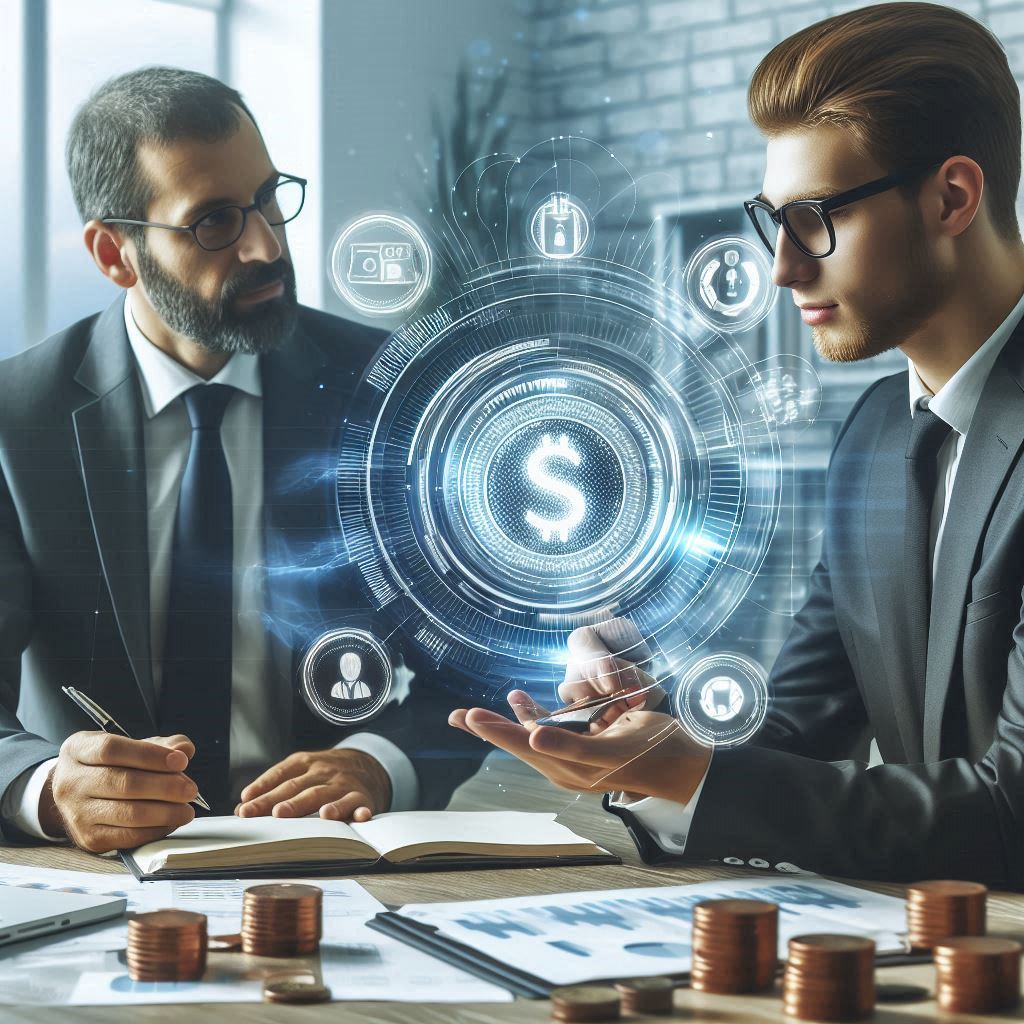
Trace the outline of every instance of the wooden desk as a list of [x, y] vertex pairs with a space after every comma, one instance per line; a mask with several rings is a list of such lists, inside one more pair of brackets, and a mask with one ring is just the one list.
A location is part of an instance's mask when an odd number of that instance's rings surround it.
[[[653, 868], [642, 865], [630, 840], [617, 819], [601, 811], [598, 798], [578, 798], [555, 789], [519, 763], [492, 757], [477, 776], [458, 791], [452, 806], [459, 809], [556, 810], [567, 824], [622, 856], [624, 864], [570, 868], [445, 872], [358, 878], [379, 899], [387, 904], [501, 897], [573, 891], [678, 884], [764, 873], [736, 868]], [[117, 1022], [198, 1019], [214, 1013], [223, 1024], [310, 1020], [384, 1024], [485, 1024], [508, 1021], [549, 1022], [550, 1003], [520, 999], [511, 1004], [437, 1005], [338, 1002], [312, 1007], [247, 1004], [207, 1006], [75, 1007], [72, 1013], [74, 1021]], [[696, 1024], [723, 1024], [728, 1021], [781, 1022], [791, 1020], [782, 1015], [780, 993], [747, 997], [705, 996], [687, 989], [676, 991], [676, 1018]], [[0, 862], [100, 872], [122, 871], [120, 862], [63, 847], [0, 847]], [[1024, 894], [992, 893], [989, 899], [989, 931], [1024, 937]], [[910, 1024], [940, 1018], [934, 1001], [901, 1006], [880, 1006], [873, 1019], [878, 1024]], [[0, 1015], [7, 1024], [18, 1022], [64, 1022], [70, 1018], [67, 1008], [0, 1006]], [[883, 968], [878, 977], [884, 982], [904, 982], [934, 988], [934, 970], [931, 965]], [[901, 887], [865, 883], [866, 889], [902, 896]], [[968, 1022], [1000, 1019], [962, 1015], [943, 1019]], [[1019, 1010], [1001, 1018], [1020, 1019]]]

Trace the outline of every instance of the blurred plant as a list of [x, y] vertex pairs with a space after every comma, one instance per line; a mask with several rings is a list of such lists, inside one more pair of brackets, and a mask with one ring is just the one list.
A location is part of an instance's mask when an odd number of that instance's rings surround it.
[[503, 175], [491, 175], [481, 184], [481, 176], [488, 165], [487, 156], [505, 151], [513, 126], [513, 118], [499, 112], [509, 82], [505, 69], [499, 69], [489, 80], [473, 74], [464, 60], [456, 72], [454, 102], [451, 121], [448, 125], [436, 103], [432, 107], [432, 125], [436, 162], [434, 197], [430, 204], [438, 209], [449, 225], [442, 240], [446, 256], [455, 270], [464, 271], [468, 254], [456, 239], [455, 225], [467, 237], [475, 252], [489, 260], [497, 258], [487, 228], [479, 219], [476, 209], [492, 211], [505, 199], [499, 194]]

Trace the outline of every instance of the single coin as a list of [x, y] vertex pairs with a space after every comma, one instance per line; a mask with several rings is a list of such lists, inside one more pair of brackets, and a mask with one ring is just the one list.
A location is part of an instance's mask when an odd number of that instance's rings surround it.
[[322, 900], [323, 890], [319, 887], [301, 883], [270, 883], [251, 886], [246, 889], [244, 895], [256, 896], [262, 899], [283, 899], [290, 900], [310, 898]]
[[239, 933], [210, 936], [208, 942], [208, 948], [211, 951], [222, 952], [232, 952], [240, 950], [242, 945], [242, 935]]
[[621, 1012], [621, 1004], [619, 995], [613, 987], [601, 985], [582, 985], [557, 988], [551, 992], [552, 1018], [559, 1021], [570, 1022], [599, 1022], [619, 1019]]
[[673, 1011], [676, 982], [668, 977], [656, 976], [621, 980], [615, 983], [615, 988], [621, 998], [621, 1008], [631, 1013], [659, 1015], [669, 1014]]
[[285, 1003], [298, 1004], [327, 1002], [331, 1000], [331, 990], [319, 982], [308, 980], [301, 977], [294, 977], [264, 982], [263, 997], [264, 1001], [272, 1003]]

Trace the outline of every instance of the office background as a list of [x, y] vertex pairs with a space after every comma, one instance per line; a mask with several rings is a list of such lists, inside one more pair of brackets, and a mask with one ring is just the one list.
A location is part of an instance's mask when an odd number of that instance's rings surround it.
[[[763, 143], [746, 118], [745, 87], [756, 62], [779, 39], [826, 16], [860, 5], [753, 0], [0, 0], [0, 134], [4, 140], [0, 185], [8, 210], [6, 241], [0, 249], [0, 302], [4, 311], [0, 356], [10, 355], [109, 303], [117, 291], [98, 275], [84, 248], [63, 164], [64, 139], [75, 109], [100, 81], [145, 63], [168, 63], [212, 73], [240, 89], [256, 115], [278, 167], [310, 178], [307, 207], [288, 229], [302, 302], [348, 316], [326, 277], [326, 252], [338, 227], [363, 211], [400, 209], [415, 217], [447, 184], [443, 168], [473, 158], [480, 137], [496, 137], [515, 152], [551, 135], [581, 134], [609, 147], [638, 181], [637, 225], [660, 217], [655, 259], [667, 266], [683, 263], [705, 236], [747, 232], [739, 202], [759, 190], [764, 167]], [[797, 353], [813, 364], [821, 377], [823, 400], [818, 422], [790, 443], [783, 516], [766, 564], [746, 601], [710, 646], [743, 652], [770, 663], [805, 592], [805, 578], [819, 550], [824, 470], [835, 429], [867, 382], [904, 364], [898, 353], [861, 365], [832, 367], [819, 360], [792, 303], [782, 296], [769, 320], [740, 340], [752, 362], [778, 352]], [[984, 21], [1003, 41], [1019, 82], [1024, 78], [1024, 1], [968, 0], [952, 5]]]

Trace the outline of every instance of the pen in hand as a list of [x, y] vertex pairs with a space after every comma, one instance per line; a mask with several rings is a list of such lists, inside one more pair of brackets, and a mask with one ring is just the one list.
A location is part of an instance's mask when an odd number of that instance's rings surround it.
[[[105, 732], [131, 739], [132, 738], [123, 727], [118, 724], [116, 720], [90, 698], [73, 687], [61, 686], [62, 692], [86, 714], [97, 726]], [[196, 797], [189, 802], [207, 811], [212, 809], [201, 795], [197, 793]]]

